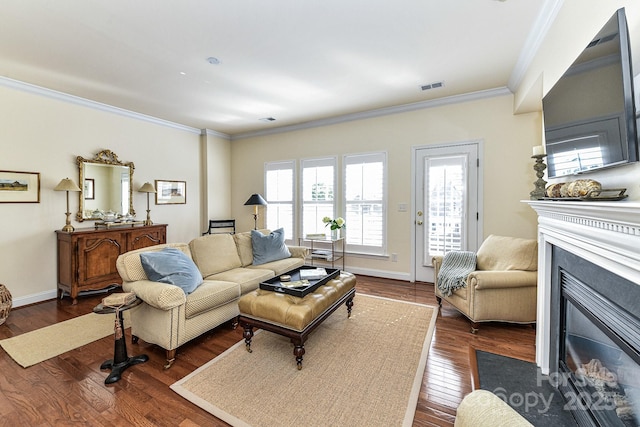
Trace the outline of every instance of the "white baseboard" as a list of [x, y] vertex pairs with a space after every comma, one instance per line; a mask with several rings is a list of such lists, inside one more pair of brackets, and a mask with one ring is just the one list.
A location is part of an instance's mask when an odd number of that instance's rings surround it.
[[385, 278], [389, 279], [405, 281], [410, 282], [410, 274], [405, 272], [398, 272], [383, 270], [361, 269], [361, 268], [345, 266], [345, 270], [354, 274], [358, 274], [375, 277]]
[[16, 298], [12, 299], [12, 307], [16, 308], [19, 307], [40, 302], [57, 298], [57, 290], [51, 290], [53, 291], [48, 291]]

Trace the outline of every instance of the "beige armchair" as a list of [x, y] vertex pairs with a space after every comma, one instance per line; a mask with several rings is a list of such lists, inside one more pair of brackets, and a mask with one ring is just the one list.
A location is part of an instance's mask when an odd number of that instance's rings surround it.
[[536, 323], [537, 273], [537, 240], [490, 235], [479, 248], [476, 255], [476, 269], [466, 277], [466, 286], [455, 290], [448, 297], [438, 288], [438, 275], [441, 270], [443, 257], [433, 257], [435, 280], [435, 294], [438, 302], [441, 306], [443, 299], [452, 305], [472, 322], [471, 333], [477, 333], [478, 323], [493, 321], [517, 323]]

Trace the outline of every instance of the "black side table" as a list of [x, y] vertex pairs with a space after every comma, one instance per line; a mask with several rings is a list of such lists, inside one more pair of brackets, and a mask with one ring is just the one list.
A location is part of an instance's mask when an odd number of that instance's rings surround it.
[[148, 355], [142, 355], [129, 357], [127, 353], [126, 344], [124, 336], [124, 331], [123, 312], [137, 306], [142, 303], [142, 299], [136, 298], [136, 300], [117, 309], [113, 307], [104, 307], [101, 303], [94, 307], [93, 312], [99, 314], [110, 314], [117, 313], [116, 320], [116, 325], [114, 329], [114, 338], [115, 342], [114, 349], [114, 358], [103, 362], [100, 367], [101, 370], [109, 369], [112, 371], [105, 380], [105, 384], [110, 384], [120, 380], [122, 372], [131, 366], [148, 361]]

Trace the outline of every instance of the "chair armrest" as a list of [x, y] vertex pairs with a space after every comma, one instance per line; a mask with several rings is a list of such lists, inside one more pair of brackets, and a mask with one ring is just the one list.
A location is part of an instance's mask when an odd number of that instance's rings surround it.
[[434, 269], [434, 282], [436, 281], [439, 270], [442, 266], [443, 256], [434, 256], [432, 259], [432, 265]]
[[146, 280], [140, 280], [133, 282], [123, 282], [123, 290], [127, 292], [133, 292], [146, 303], [156, 308], [163, 310], [168, 310], [180, 306], [186, 302], [186, 297], [184, 292], [179, 286]]
[[295, 257], [305, 259], [307, 256], [309, 252], [309, 248], [302, 246], [287, 246], [291, 254], [291, 257]]
[[509, 271], [475, 271], [470, 274], [467, 279], [468, 286], [476, 290], [506, 288], [529, 287], [537, 287], [537, 271], [507, 270]]

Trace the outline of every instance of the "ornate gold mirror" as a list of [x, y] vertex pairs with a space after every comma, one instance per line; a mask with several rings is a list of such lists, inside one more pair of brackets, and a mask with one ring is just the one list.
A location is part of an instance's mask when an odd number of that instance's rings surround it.
[[101, 220], [108, 214], [123, 216], [130, 215], [135, 215], [133, 204], [132, 190], [134, 166], [133, 162], [123, 162], [119, 160], [116, 154], [109, 150], [104, 150], [95, 155], [94, 159], [89, 160], [80, 156], [76, 158], [79, 170], [79, 183], [81, 190], [79, 194], [79, 210], [76, 216], [77, 221], [94, 220]]

